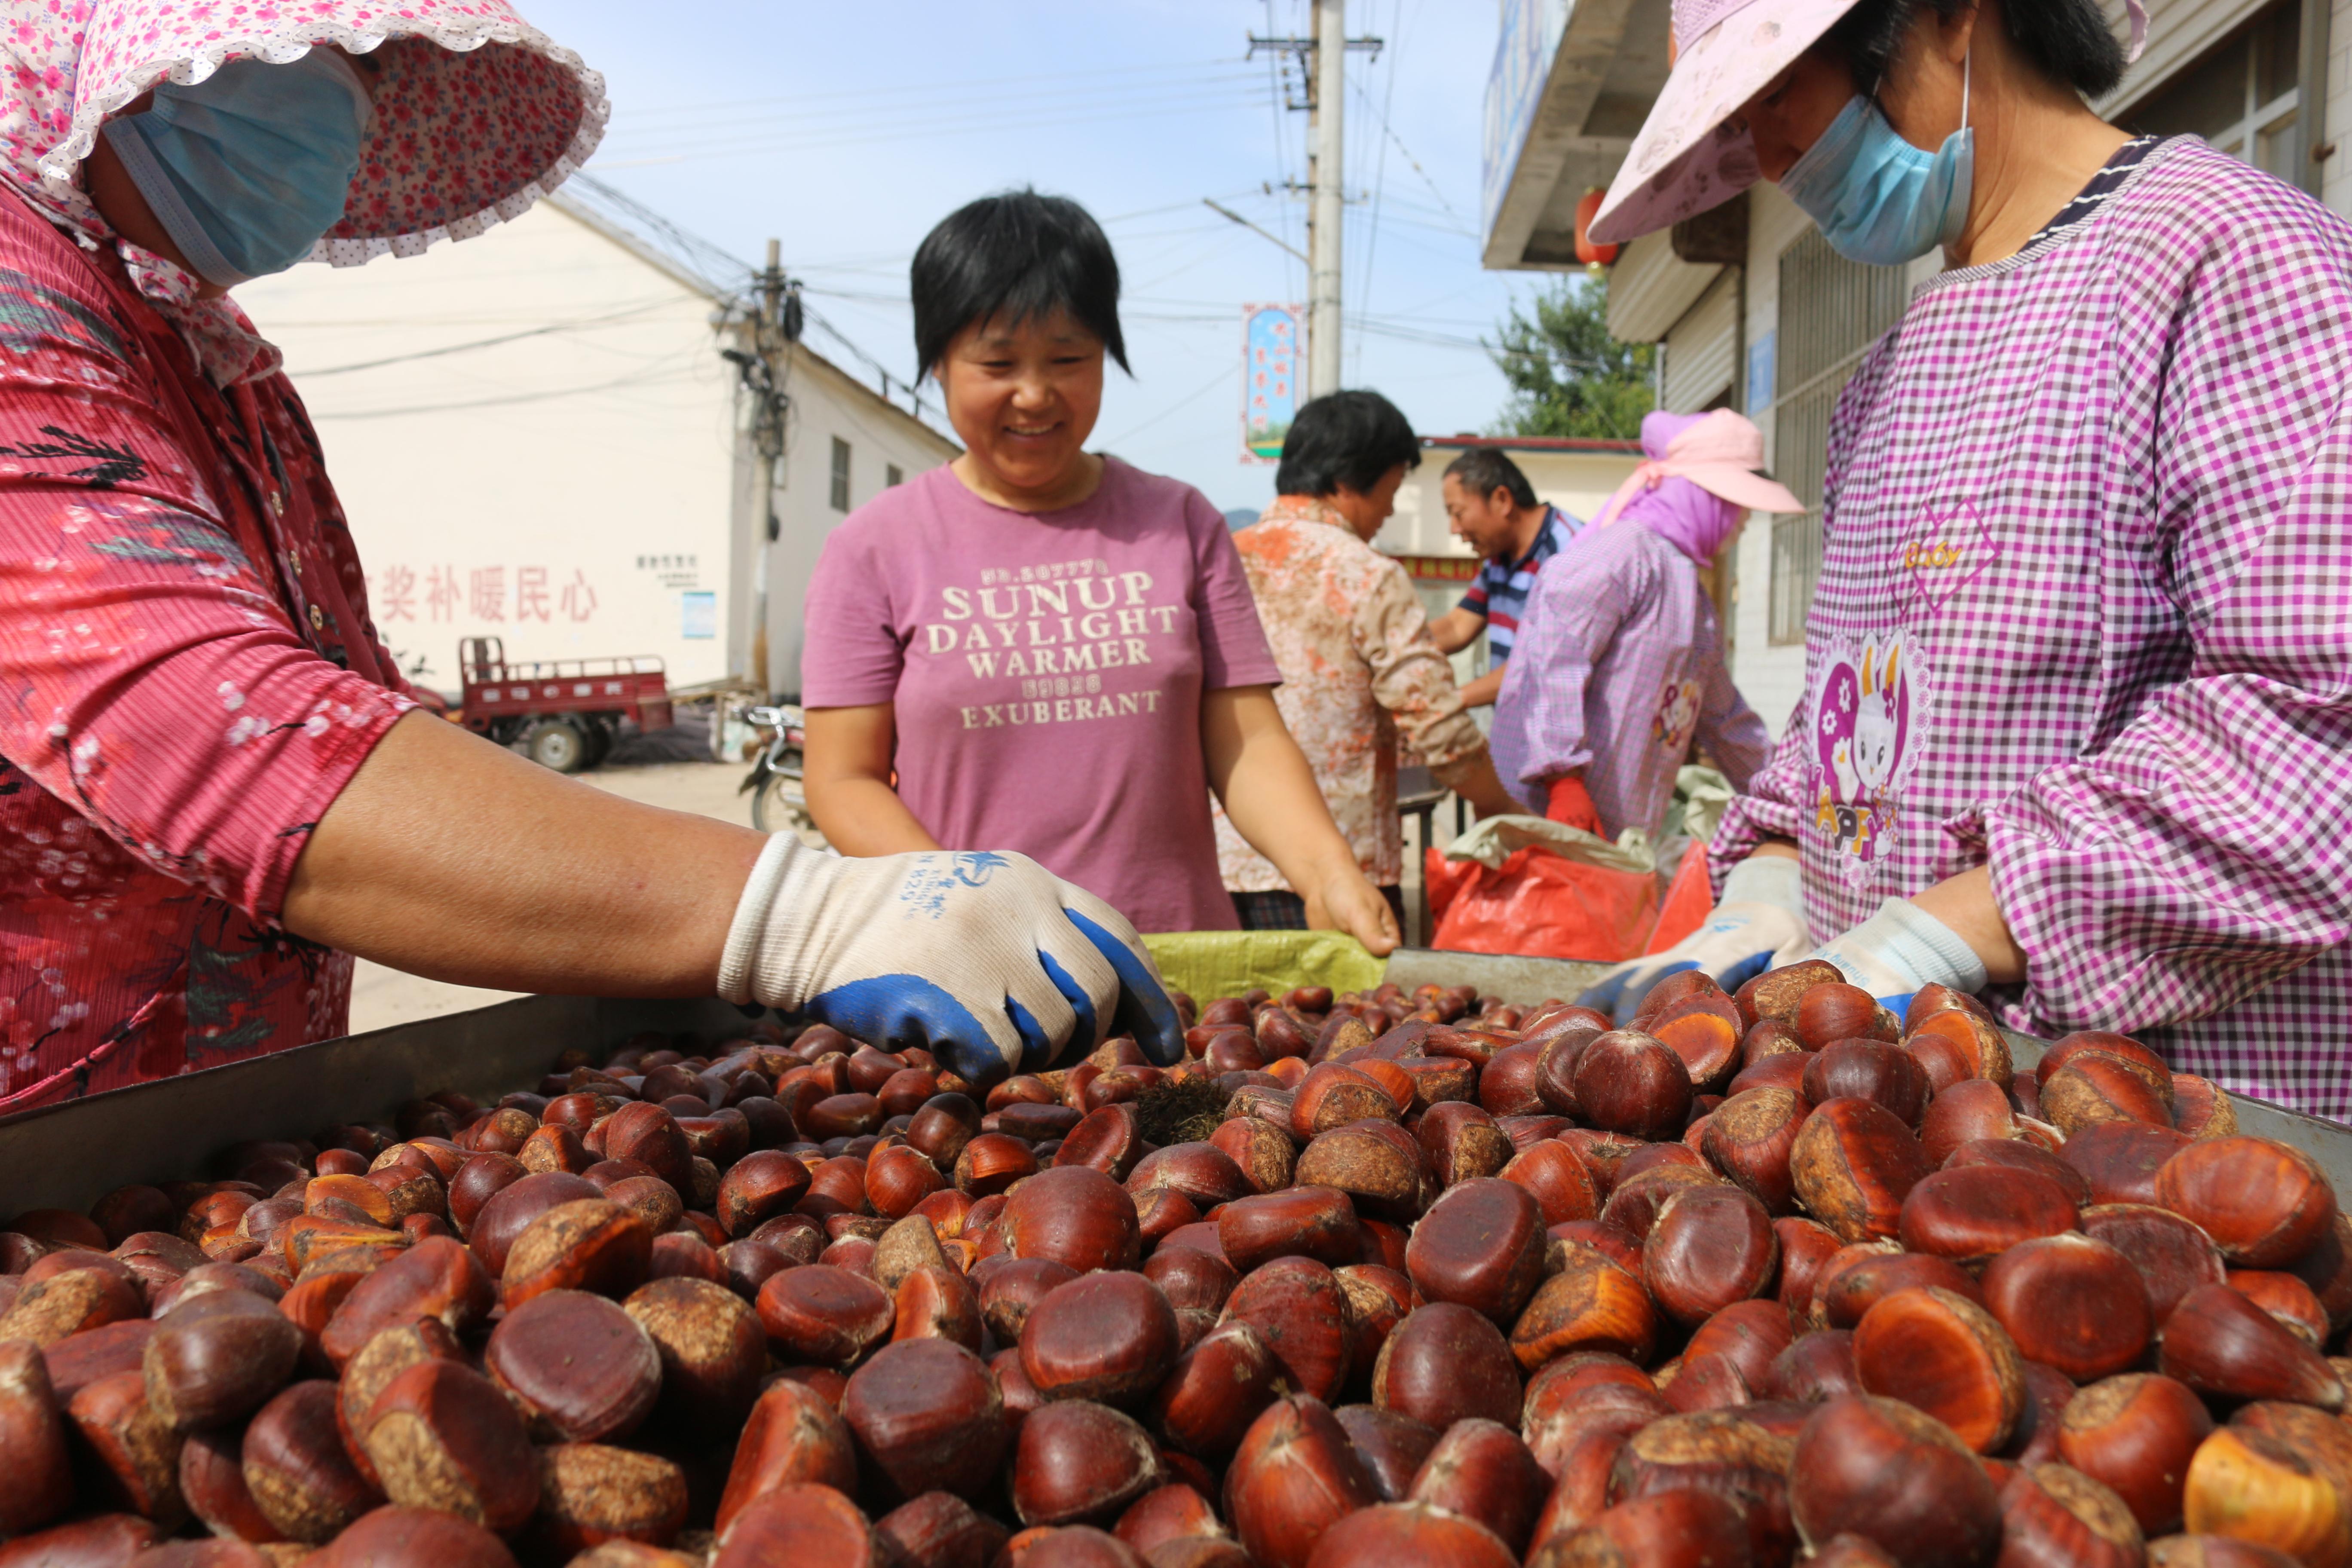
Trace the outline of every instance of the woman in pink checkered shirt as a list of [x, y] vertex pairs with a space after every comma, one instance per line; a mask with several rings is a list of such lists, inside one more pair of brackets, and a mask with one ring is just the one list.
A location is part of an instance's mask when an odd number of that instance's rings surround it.
[[[1853, 373], [1830, 430], [1822, 573], [1807, 626], [1808, 690], [1769, 761], [1730, 810], [1712, 849], [1722, 900], [1706, 929], [1664, 959], [1732, 979], [1816, 950], [1881, 995], [1936, 982], [1987, 992], [2013, 1025], [2046, 1033], [2095, 1026], [2128, 1031], [2223, 1086], [2336, 1117], [2352, 1109], [2352, 840], [2341, 830], [2352, 773], [2352, 228], [2301, 192], [2189, 138], [2131, 138], [2084, 106], [2116, 86], [2128, 60], [2089, 0], [1676, 0], [1677, 66], [1591, 230], [1620, 240], [1713, 205], [1759, 176], [1776, 179], [1845, 255], [1890, 265], [1943, 246], [1948, 264]], [[1661, 967], [1655, 961], [1617, 973], [1604, 1000], [1632, 998]]]

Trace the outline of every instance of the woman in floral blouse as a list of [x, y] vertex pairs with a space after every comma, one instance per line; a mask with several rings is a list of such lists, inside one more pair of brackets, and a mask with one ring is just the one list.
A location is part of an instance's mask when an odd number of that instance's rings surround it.
[[191, 0], [0, 0], [0, 1112], [190, 1070], [342, 1033], [354, 952], [449, 981], [573, 994], [710, 995], [805, 1008], [874, 1038], [929, 1039], [970, 1077], [1099, 1037], [1122, 994], [1151, 1014], [1125, 1020], [1156, 1053], [1177, 1044], [1148, 961], [1122, 919], [1014, 856], [844, 863], [713, 820], [654, 810], [557, 777], [416, 709], [369, 619], [362, 573], [312, 428], [272, 349], [226, 295], [235, 284], [308, 258], [347, 266], [478, 235], [520, 214], [591, 155], [608, 115], [602, 79], [495, 0], [206, 5]]

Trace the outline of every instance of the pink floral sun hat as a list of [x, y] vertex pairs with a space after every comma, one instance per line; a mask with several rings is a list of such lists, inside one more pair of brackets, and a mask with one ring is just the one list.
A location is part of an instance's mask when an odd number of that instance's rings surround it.
[[275, 370], [278, 357], [230, 300], [195, 299], [195, 281], [175, 266], [117, 237], [82, 192], [80, 168], [102, 123], [159, 82], [200, 83], [230, 59], [255, 58], [283, 64], [322, 44], [377, 60], [373, 117], [343, 217], [309, 258], [353, 267], [382, 255], [415, 256], [438, 238], [467, 239], [519, 216], [583, 165], [601, 141], [610, 112], [602, 76], [526, 22], [503, 0], [0, 0], [0, 171], [22, 197], [89, 244], [115, 246], [141, 290], [186, 334], [215, 380], [225, 384]]
[[[1756, 154], [1748, 131], [1735, 120], [1740, 109], [1832, 28], [1856, 0], [1673, 0], [1671, 30], [1676, 51], [1670, 75], [1587, 231], [1596, 243], [1620, 243], [1667, 226], [1730, 199], [1760, 177]], [[2137, 59], [2147, 32], [2145, 0], [2126, 0], [2131, 32], [2129, 58]]]

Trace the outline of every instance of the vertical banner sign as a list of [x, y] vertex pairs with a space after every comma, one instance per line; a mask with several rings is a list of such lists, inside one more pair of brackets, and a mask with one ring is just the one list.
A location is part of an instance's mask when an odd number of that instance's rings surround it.
[[1302, 305], [1244, 305], [1244, 363], [1242, 460], [1244, 464], [1276, 462], [1297, 407], [1297, 384], [1304, 354], [1306, 310]]

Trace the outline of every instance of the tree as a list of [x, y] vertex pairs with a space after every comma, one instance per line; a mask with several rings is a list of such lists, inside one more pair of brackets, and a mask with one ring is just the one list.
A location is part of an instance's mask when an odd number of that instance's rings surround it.
[[1487, 350], [1514, 391], [1496, 433], [1519, 436], [1637, 439], [1642, 416], [1654, 407], [1653, 345], [1622, 343], [1611, 337], [1605, 322], [1606, 284], [1586, 277], [1570, 276], [1534, 297], [1532, 317], [1515, 302]]

